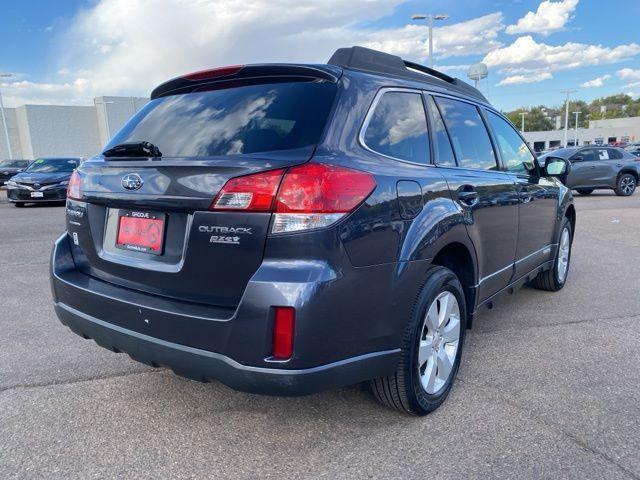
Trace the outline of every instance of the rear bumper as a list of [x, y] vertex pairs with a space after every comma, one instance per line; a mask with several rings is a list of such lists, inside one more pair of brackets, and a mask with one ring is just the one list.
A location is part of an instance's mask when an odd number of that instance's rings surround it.
[[[301, 314], [300, 322], [296, 321], [295, 358], [288, 362], [275, 362], [256, 354], [256, 350], [263, 350], [270, 337], [264, 325], [270, 305], [278, 305], [279, 300], [269, 293], [271, 289], [283, 288], [276, 282], [258, 282], [253, 294], [245, 294], [244, 303], [234, 312], [217, 311], [147, 295], [105, 283], [83, 274], [76, 269], [71, 255], [69, 238], [65, 233], [56, 243], [52, 256], [51, 280], [55, 309], [60, 321], [81, 337], [94, 339], [99, 345], [116, 352], [125, 352], [138, 361], [154, 366], [167, 366], [179, 375], [200, 381], [217, 380], [236, 390], [269, 395], [302, 395], [356, 383], [376, 377], [393, 373], [399, 361], [400, 350], [379, 348], [362, 353], [362, 344], [352, 344], [354, 353], [335, 360], [322, 361], [325, 357], [317, 357], [318, 342], [325, 341], [324, 350], [328, 350], [331, 343], [326, 337], [322, 340], [305, 327], [305, 321], [316, 326], [323, 318], [311, 318]], [[214, 351], [197, 346], [202, 337], [207, 337], [218, 346]], [[189, 331], [189, 343], [183, 334], [185, 330]], [[260, 357], [245, 361], [252, 354]]]
[[125, 352], [135, 360], [155, 367], [168, 366], [178, 375], [204, 382], [212, 380], [216, 380], [236, 390], [253, 393], [282, 396], [304, 395], [327, 389], [357, 383], [372, 377], [372, 373], [393, 370], [397, 362], [397, 351], [392, 351], [371, 353], [329, 364], [307, 369], [287, 370], [283, 369], [255, 367], [243, 365], [224, 355], [168, 342], [119, 327], [86, 315], [64, 304], [56, 303], [55, 310], [59, 319], [75, 333], [85, 338], [90, 338], [103, 347], [116, 352]]

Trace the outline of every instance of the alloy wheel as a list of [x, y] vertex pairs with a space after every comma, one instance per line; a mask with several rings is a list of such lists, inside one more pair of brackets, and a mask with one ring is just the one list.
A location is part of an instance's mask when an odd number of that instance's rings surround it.
[[635, 179], [630, 176], [626, 176], [622, 178], [620, 182], [620, 186], [622, 191], [625, 195], [629, 195], [634, 191], [635, 187]]
[[569, 229], [565, 227], [562, 232], [560, 240], [558, 256], [557, 269], [557, 273], [558, 279], [562, 284], [566, 277], [568, 268], [570, 252], [570, 236]]
[[421, 383], [425, 391], [429, 394], [435, 394], [443, 389], [452, 374], [459, 345], [461, 324], [459, 304], [455, 295], [447, 290], [438, 295], [427, 310], [422, 327], [418, 355], [418, 367]]

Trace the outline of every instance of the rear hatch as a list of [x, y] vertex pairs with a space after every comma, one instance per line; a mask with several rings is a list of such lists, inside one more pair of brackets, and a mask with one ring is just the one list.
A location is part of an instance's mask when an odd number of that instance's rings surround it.
[[[335, 97], [337, 76], [311, 68], [304, 76], [298, 66], [293, 76], [290, 66], [270, 67], [271, 75], [264, 75], [264, 65], [258, 76], [249, 66], [221, 79], [215, 75], [208, 77], [201, 72], [191, 80], [176, 79], [155, 90], [151, 101], [126, 124], [106, 147], [102, 155], [85, 162], [78, 171], [79, 188], [68, 202], [67, 213], [68, 229], [76, 244], [73, 248], [76, 267], [88, 275], [128, 288], [187, 301], [230, 307], [237, 306], [248, 281], [261, 263], [271, 218], [270, 207], [259, 207], [266, 199], [255, 193], [252, 198], [225, 195], [234, 186], [248, 178], [274, 197], [283, 171], [288, 167], [303, 163], [310, 159], [321, 136]], [[251, 212], [239, 211], [235, 202], [248, 200], [257, 206]], [[274, 77], [273, 70], [283, 74]]]

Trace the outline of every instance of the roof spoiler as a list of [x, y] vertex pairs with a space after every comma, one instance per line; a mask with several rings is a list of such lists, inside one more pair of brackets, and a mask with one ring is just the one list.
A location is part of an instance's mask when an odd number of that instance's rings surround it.
[[389, 74], [412, 80], [425, 81], [425, 75], [436, 81], [444, 82], [465, 94], [479, 98], [486, 102], [485, 97], [476, 89], [462, 80], [452, 77], [442, 72], [413, 62], [407, 61], [398, 56], [359, 46], [337, 49], [329, 60], [327, 64], [379, 74]]

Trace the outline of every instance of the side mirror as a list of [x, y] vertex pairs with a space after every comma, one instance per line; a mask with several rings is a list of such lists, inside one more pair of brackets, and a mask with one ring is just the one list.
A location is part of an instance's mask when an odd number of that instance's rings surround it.
[[562, 158], [556, 157], [547, 157], [545, 160], [545, 166], [544, 168], [547, 176], [560, 177], [564, 177], [569, 173], [571, 164], [568, 160]]

